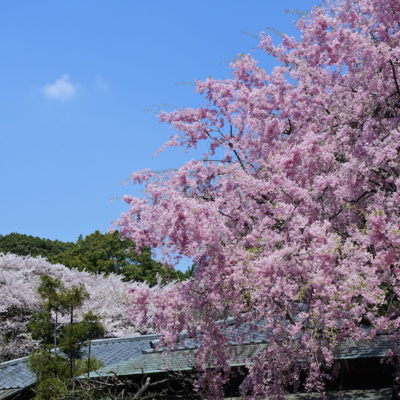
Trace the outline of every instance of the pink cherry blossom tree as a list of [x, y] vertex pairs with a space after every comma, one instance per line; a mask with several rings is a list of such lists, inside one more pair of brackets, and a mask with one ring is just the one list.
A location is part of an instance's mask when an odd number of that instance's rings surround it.
[[[19, 256], [11, 254], [0, 254], [0, 360], [9, 359], [27, 355], [36, 345], [27, 331], [27, 324], [33, 313], [38, 311], [42, 301], [37, 292], [40, 281], [40, 275], [46, 274], [60, 279], [67, 288], [80, 283], [85, 287], [90, 296], [77, 311], [77, 317], [91, 310], [100, 316], [108, 337], [117, 337], [137, 334], [144, 329], [127, 322], [124, 311], [126, 303], [128, 288], [135, 284], [129, 284], [121, 280], [121, 276], [111, 274], [107, 276], [91, 274], [86, 272], [67, 268], [62, 265], [55, 265], [51, 264], [41, 257], [36, 258]], [[68, 315], [59, 317], [59, 323], [67, 323]]]
[[[198, 353], [198, 367], [212, 375], [198, 381], [212, 399], [222, 398], [222, 384], [228, 379], [227, 337], [221, 323], [229, 317], [248, 324], [257, 323], [257, 327], [268, 339], [268, 349], [257, 355], [242, 386], [243, 392], [252, 398], [280, 394], [285, 387], [299, 385], [300, 370], [306, 377], [305, 390], [324, 390], [324, 372], [332, 367], [334, 349], [347, 338], [357, 340], [383, 332], [395, 334], [400, 322], [400, 128], [400, 2], [396, 0], [336, 0], [315, 8], [297, 24], [302, 36], [299, 40], [284, 35], [279, 45], [274, 45], [270, 37], [262, 35], [259, 47], [277, 59], [278, 66], [267, 74], [250, 54], [232, 64], [232, 77], [225, 80], [208, 79], [197, 84], [197, 91], [207, 99], [207, 106], [160, 114], [161, 121], [166, 122], [176, 131], [166, 145], [194, 148], [206, 142], [208, 150], [201, 158], [188, 162], [177, 170], [160, 173], [144, 171], [132, 175], [135, 182], [145, 184], [147, 196], [142, 198], [125, 197], [130, 209], [118, 221], [121, 232], [139, 245], [161, 248], [167, 254], [184, 255], [193, 259], [197, 267], [191, 281], [152, 290], [144, 285], [132, 289], [129, 316], [151, 322], [172, 344], [182, 330], [197, 336], [201, 343]], [[216, 369], [206, 369], [208, 360], [215, 360]]]

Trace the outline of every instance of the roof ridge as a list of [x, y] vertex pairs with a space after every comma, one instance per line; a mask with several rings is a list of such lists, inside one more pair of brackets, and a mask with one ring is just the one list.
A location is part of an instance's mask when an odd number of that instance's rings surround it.
[[12, 365], [16, 364], [21, 363], [28, 360], [29, 357], [28, 356], [24, 356], [19, 358], [6, 361], [0, 363], [0, 368], [7, 367], [11, 365]]
[[112, 343], [121, 341], [134, 341], [148, 339], [153, 339], [158, 338], [161, 336], [158, 334], [150, 334], [146, 335], [130, 336], [125, 337], [109, 338], [96, 339], [91, 341], [91, 345], [93, 346], [94, 345], [106, 343]]

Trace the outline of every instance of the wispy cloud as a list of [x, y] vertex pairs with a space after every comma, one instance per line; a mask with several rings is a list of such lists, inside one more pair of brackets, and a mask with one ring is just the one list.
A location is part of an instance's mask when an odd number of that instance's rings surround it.
[[69, 75], [63, 75], [58, 79], [51, 83], [49, 83], [43, 86], [42, 91], [45, 96], [52, 99], [62, 101], [66, 101], [70, 100], [76, 96], [77, 91], [77, 87], [70, 79]]
[[107, 82], [101, 74], [96, 74], [94, 78], [94, 86], [97, 90], [102, 92], [106, 92], [109, 90], [109, 86]]

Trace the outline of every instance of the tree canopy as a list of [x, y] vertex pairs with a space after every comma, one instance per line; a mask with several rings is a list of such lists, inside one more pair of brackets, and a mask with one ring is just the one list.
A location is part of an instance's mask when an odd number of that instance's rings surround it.
[[97, 231], [83, 238], [81, 236], [75, 244], [63, 251], [49, 257], [50, 262], [62, 264], [70, 268], [74, 268], [94, 273], [112, 273], [124, 275], [124, 280], [144, 281], [154, 285], [157, 281], [157, 274], [164, 282], [178, 279], [182, 279], [186, 276], [179, 271], [175, 271], [152, 259], [150, 248], [144, 248], [138, 251], [134, 243], [129, 239], [121, 239], [118, 231], [106, 234]]
[[154, 286], [159, 278], [164, 283], [169, 281], [185, 279], [190, 275], [190, 271], [183, 273], [179, 270], [175, 270], [154, 260], [148, 247], [137, 249], [134, 242], [129, 239], [120, 238], [119, 232], [108, 233], [104, 234], [98, 231], [84, 237], [80, 236], [75, 243], [47, 239], [16, 233], [0, 236], [0, 252], [34, 257], [41, 256], [47, 258], [52, 264], [62, 264], [68, 267], [99, 274], [103, 273], [108, 274], [112, 273], [123, 275], [126, 282], [131, 280], [149, 283]]
[[40, 256], [48, 258], [68, 249], [73, 246], [73, 242], [64, 242], [57, 240], [53, 240], [17, 233], [16, 232], [5, 235], [0, 235], [0, 253], [10, 253], [25, 256], [31, 256], [35, 257]]
[[[133, 181], [146, 185], [146, 198], [125, 197], [130, 209], [119, 220], [120, 231], [140, 246], [158, 247], [168, 253], [189, 256], [197, 263], [194, 278], [161, 291], [143, 287], [131, 291], [131, 316], [152, 320], [168, 342], [175, 343], [182, 331], [197, 337], [201, 345], [197, 355], [198, 370], [206, 372], [199, 378], [199, 385], [210, 399], [223, 398], [223, 385], [228, 379], [229, 337], [225, 334], [223, 321], [233, 318], [239, 323], [253, 324], [268, 340], [267, 349], [257, 355], [242, 386], [243, 393], [254, 399], [280, 395], [285, 388], [322, 391], [328, 371], [334, 370], [334, 352], [337, 344], [349, 339], [373, 338], [378, 332], [398, 335], [400, 320], [400, 59], [400, 2], [396, 0], [339, 0], [326, 2], [298, 21], [301, 40], [285, 35], [277, 46], [269, 36], [261, 35], [260, 48], [277, 59], [278, 65], [268, 74], [251, 55], [244, 55], [232, 64], [232, 78], [221, 80], [210, 78], [197, 84], [197, 91], [206, 98], [208, 105], [161, 114], [160, 119], [176, 130], [166, 146], [192, 148], [208, 146], [204, 156], [177, 169], [160, 173], [146, 170], [133, 175]], [[217, 368], [206, 368], [213, 359]]]

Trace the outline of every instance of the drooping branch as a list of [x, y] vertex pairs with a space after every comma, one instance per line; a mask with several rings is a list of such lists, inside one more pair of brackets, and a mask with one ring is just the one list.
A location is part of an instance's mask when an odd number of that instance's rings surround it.
[[390, 60], [390, 62], [392, 70], [393, 76], [395, 82], [396, 88], [396, 92], [397, 90], [398, 95], [400, 95], [400, 88], [399, 83], [397, 77], [395, 66], [392, 60]]

